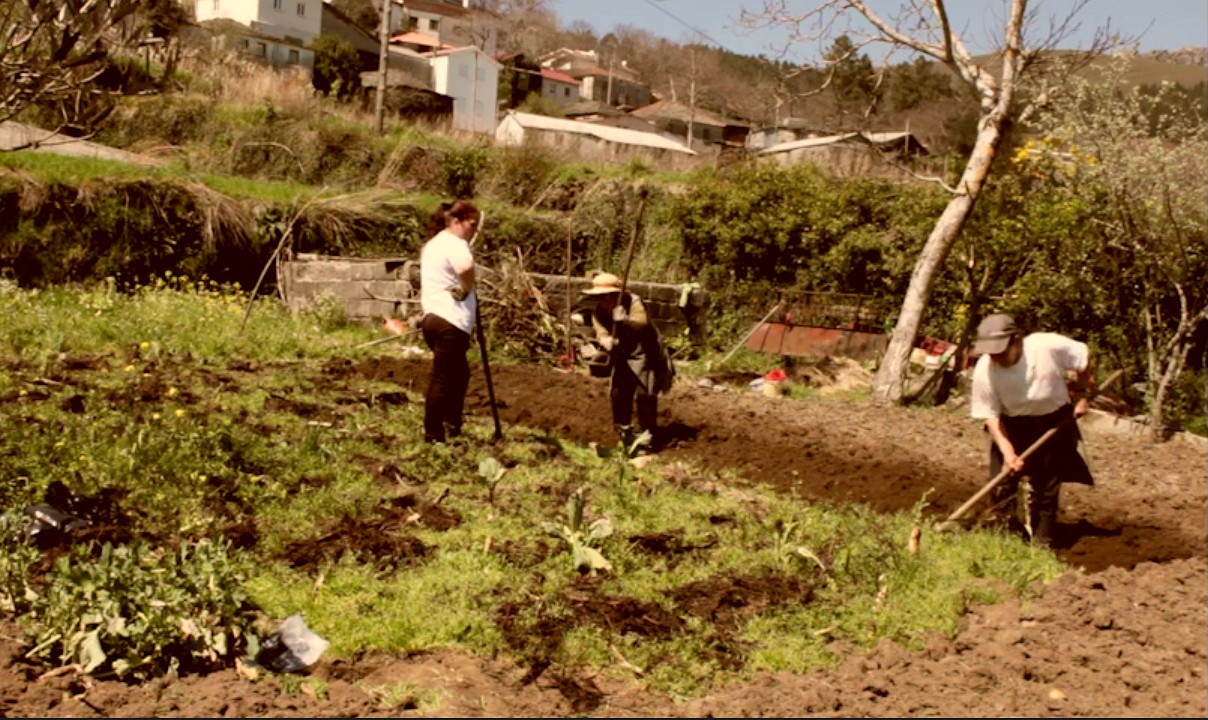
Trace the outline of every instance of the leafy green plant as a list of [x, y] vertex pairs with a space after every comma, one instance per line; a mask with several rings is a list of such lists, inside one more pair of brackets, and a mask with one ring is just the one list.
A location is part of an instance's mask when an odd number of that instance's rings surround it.
[[479, 462], [478, 473], [488, 487], [488, 502], [493, 506], [495, 502], [495, 491], [496, 487], [506, 472], [506, 470], [499, 461], [492, 457], [488, 457]]
[[479, 173], [485, 167], [487, 155], [484, 150], [476, 148], [450, 150], [442, 157], [441, 164], [446, 190], [451, 196], [467, 198], [473, 197]]
[[22, 613], [27, 610], [30, 602], [36, 596], [30, 587], [29, 580], [31, 571], [39, 556], [37, 549], [31, 544], [25, 541], [21, 525], [21, 516], [11, 511], [0, 517], [0, 613]]
[[224, 545], [203, 541], [170, 550], [156, 549], [141, 543], [117, 546], [106, 543], [94, 559], [85, 546], [77, 546], [71, 555], [60, 558], [48, 578], [46, 587], [25, 618], [35, 644], [26, 656], [56, 665], [77, 664], [81, 672], [92, 674], [109, 671], [121, 677], [149, 678], [184, 667], [214, 667], [239, 655], [251, 626], [240, 566]]
[[599, 518], [585, 525], [584, 515], [585, 497], [584, 489], [580, 488], [571, 494], [567, 502], [567, 522], [562, 524], [546, 522], [542, 525], [548, 535], [562, 539], [570, 548], [574, 568], [579, 572], [594, 575], [599, 571], [611, 571], [612, 565], [596, 547], [603, 540], [613, 534], [612, 521], [606, 517]]
[[830, 575], [828, 569], [822, 559], [806, 545], [798, 542], [797, 536], [800, 525], [800, 521], [788, 521], [780, 524], [775, 536], [775, 553], [779, 563], [785, 565], [804, 560], [816, 566], [824, 574]]

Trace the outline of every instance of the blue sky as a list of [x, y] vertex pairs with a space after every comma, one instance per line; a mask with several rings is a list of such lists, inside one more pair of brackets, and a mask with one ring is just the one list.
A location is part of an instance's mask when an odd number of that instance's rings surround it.
[[[738, 28], [737, 19], [744, 8], [753, 11], [763, 7], [763, 0], [549, 0], [563, 27], [576, 20], [585, 21], [601, 35], [619, 25], [634, 25], [676, 42], [686, 42], [694, 38], [694, 29], [704, 35], [704, 41], [744, 55], [773, 55], [782, 38], [769, 31], [753, 33]], [[1090, 0], [1077, 17], [1082, 29], [1066, 47], [1071, 47], [1089, 38], [1094, 28], [1110, 23], [1112, 30], [1128, 35], [1140, 35], [1140, 50], [1171, 49], [1188, 46], [1208, 46], [1208, 3], [1203, 0]], [[949, 0], [949, 7], [958, 24], [965, 23], [964, 39], [974, 53], [990, 49], [979, 45], [998, 24], [993, 20], [1003, 16], [1007, 2], [1003, 0]], [[1048, 17], [1069, 8], [1073, 0], [1034, 0], [1032, 4], [1041, 17]], [[792, 59], [808, 62], [815, 56], [818, 48], [805, 46]], [[874, 7], [897, 6], [887, 0], [873, 0]], [[806, 0], [789, 4], [804, 9], [812, 4]]]

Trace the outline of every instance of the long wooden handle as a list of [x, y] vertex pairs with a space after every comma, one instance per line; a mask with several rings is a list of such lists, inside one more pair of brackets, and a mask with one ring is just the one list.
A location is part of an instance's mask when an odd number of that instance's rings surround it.
[[[1005, 468], [992, 479], [941, 523], [937, 524], [936, 531], [942, 531], [946, 529], [998, 485], [1013, 473], [1013, 469]], [[1047, 431], [1022, 453], [1019, 457], [1025, 461], [1045, 444], [1051, 437], [1065, 427], [1065, 421]], [[1088, 401], [1113, 382], [1123, 374], [1123, 370], [1116, 370], [1093, 392], [1087, 396]]]
[[647, 200], [647, 191], [643, 188], [640, 193], [640, 202], [629, 246], [621, 280], [621, 295], [623, 299], [627, 287], [631, 265], [636, 245], [641, 232], [642, 221], [646, 206]]
[[480, 312], [476, 312], [476, 332], [482, 359], [484, 372], [494, 425], [494, 439], [498, 440], [503, 437], [489, 363], [485, 335]]

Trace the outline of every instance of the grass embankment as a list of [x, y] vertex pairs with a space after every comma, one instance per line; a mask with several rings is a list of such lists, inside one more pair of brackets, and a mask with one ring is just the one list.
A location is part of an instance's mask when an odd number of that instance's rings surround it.
[[[754, 670], [801, 670], [835, 661], [833, 639], [867, 646], [884, 638], [915, 647], [932, 631], [951, 633], [967, 605], [1022, 592], [1064, 570], [1054, 556], [993, 532], [928, 533], [916, 553], [906, 543], [919, 515], [879, 516], [858, 508], [823, 508], [746, 483], [724, 469], [655, 462], [638, 469], [618, 454], [575, 445], [541, 430], [510, 426], [505, 439], [492, 444], [490, 422], [470, 423], [464, 443], [421, 446], [422, 395], [358, 372], [358, 362], [397, 351], [392, 345], [357, 348], [372, 332], [329, 311], [293, 317], [272, 299], [249, 300], [230, 289], [175, 280], [121, 294], [111, 287], [26, 291], [5, 285], [0, 323], [0, 423], [0, 507], [19, 513], [62, 483], [75, 510], [103, 511], [112, 536], [78, 535], [143, 548], [140, 563], [122, 565], [84, 547], [48, 570], [10, 530], [0, 553], [0, 606], [45, 645], [32, 657], [53, 667], [88, 658], [95, 672], [118, 671], [114, 658], [148, 669], [181, 646], [172, 633], [211, 639], [191, 656], [226, 664], [255, 648], [250, 639], [296, 611], [330, 643], [328, 658], [349, 658], [370, 650], [400, 653], [446, 647], [513, 658], [533, 670], [589, 668], [630, 677], [639, 670], [652, 687], [686, 698]], [[161, 614], [165, 592], [179, 617], [174, 626], [146, 628], [135, 620]], [[180, 591], [186, 579], [193, 587], [225, 588], [216, 599]], [[92, 592], [62, 592], [72, 579], [88, 576]], [[596, 573], [579, 571], [574, 557], [590, 559], [598, 552]], [[163, 588], [166, 561], [184, 580]], [[140, 634], [154, 631], [162, 640], [133, 647]], [[97, 602], [121, 595], [125, 605], [98, 609]], [[165, 548], [211, 548], [175, 556]], [[582, 522], [568, 509], [582, 498]], [[99, 623], [104, 612], [125, 620]], [[104, 574], [86, 569], [107, 562]]]

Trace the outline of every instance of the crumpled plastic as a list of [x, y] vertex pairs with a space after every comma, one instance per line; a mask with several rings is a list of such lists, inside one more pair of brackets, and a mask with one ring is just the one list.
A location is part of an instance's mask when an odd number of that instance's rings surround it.
[[259, 652], [255, 656], [256, 663], [273, 672], [280, 673], [302, 673], [316, 662], [329, 645], [329, 642], [308, 628], [300, 613], [295, 613], [284, 620], [278, 630], [262, 642]]
[[26, 514], [30, 518], [24, 529], [24, 533], [27, 540], [43, 545], [54, 542], [64, 536], [90, 525], [86, 520], [68, 515], [47, 504], [37, 504], [27, 507]]

